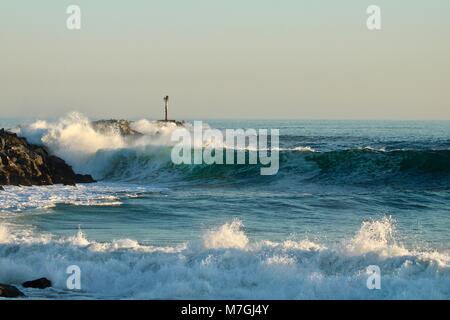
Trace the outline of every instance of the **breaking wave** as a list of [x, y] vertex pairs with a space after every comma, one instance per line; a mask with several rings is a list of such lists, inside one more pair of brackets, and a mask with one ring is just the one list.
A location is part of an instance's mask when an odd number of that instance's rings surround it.
[[[77, 297], [106, 299], [111, 298], [167, 299], [450, 299], [450, 253], [407, 248], [397, 241], [395, 234], [395, 222], [387, 217], [379, 220], [366, 221], [351, 239], [332, 245], [328, 245], [307, 240], [265, 241], [253, 241], [246, 235], [243, 222], [235, 220], [206, 232], [200, 239], [175, 246], [160, 247], [141, 244], [133, 239], [124, 239], [103, 243], [90, 240], [81, 230], [72, 237], [58, 238], [49, 234], [37, 234], [32, 231], [15, 231], [13, 227], [0, 225], [0, 282], [18, 284], [24, 281], [44, 276], [50, 279], [54, 285], [52, 289], [32, 291], [33, 296], [51, 297], [60, 299]], [[70, 265], [78, 265], [81, 270], [81, 292], [66, 291], [66, 268]], [[369, 265], [378, 265], [381, 270], [381, 290], [368, 290], [366, 284], [368, 274], [366, 270]]]
[[[38, 121], [28, 126], [20, 127], [19, 133], [33, 143], [46, 145], [51, 152], [67, 161], [78, 172], [92, 175], [99, 180], [131, 182], [178, 182], [186, 180], [228, 181], [240, 181], [247, 178], [251, 184], [275, 178], [260, 177], [260, 165], [174, 165], [171, 161], [171, 151], [174, 144], [171, 140], [171, 135], [177, 125], [171, 123], [162, 125], [160, 123], [143, 119], [132, 123], [131, 128], [143, 134], [132, 139], [121, 135], [113, 130], [102, 132], [94, 129], [89, 119], [77, 113], [73, 113], [57, 122]], [[450, 186], [450, 150], [393, 150], [377, 149], [369, 147], [328, 151], [320, 151], [307, 146], [298, 145], [291, 147], [280, 147], [276, 149], [280, 154], [280, 169], [276, 179], [288, 179], [292, 182], [302, 182], [367, 185], [400, 184], [420, 185], [427, 184], [446, 187]], [[193, 148], [202, 148], [213, 145], [212, 141], [194, 141]], [[191, 130], [190, 124], [186, 124], [186, 129]], [[283, 134], [279, 140], [283, 145]]]

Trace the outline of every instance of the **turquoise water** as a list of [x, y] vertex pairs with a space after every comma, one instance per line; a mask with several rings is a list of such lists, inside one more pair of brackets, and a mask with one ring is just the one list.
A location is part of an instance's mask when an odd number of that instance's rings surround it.
[[[170, 160], [170, 146], [162, 141], [123, 145], [109, 137], [90, 136], [72, 121], [63, 123], [48, 122], [37, 129], [28, 127], [19, 132], [31, 141], [40, 141], [71, 164], [78, 171], [91, 174], [100, 181], [93, 185], [37, 187], [30, 188], [6, 187], [6, 192], [0, 193], [2, 216], [0, 220], [4, 228], [0, 249], [1, 264], [5, 267], [0, 273], [0, 282], [12, 282], [36, 275], [51, 277], [56, 284], [57, 292], [30, 294], [54, 298], [64, 291], [64, 267], [68, 262], [80, 265], [90, 280], [82, 293], [69, 293], [89, 298], [280, 298], [294, 299], [325, 298], [387, 298], [430, 298], [449, 299], [450, 290], [450, 121], [423, 122], [365, 121], [256, 121], [205, 120], [211, 128], [276, 128], [280, 130], [280, 169], [276, 176], [261, 176], [257, 165], [174, 166]], [[383, 290], [375, 292], [365, 288], [365, 268], [372, 263], [380, 266], [385, 275]], [[108, 287], [108, 281], [129, 285], [129, 290]], [[14, 127], [19, 120], [2, 120], [0, 125]], [[89, 143], [101, 146], [82, 154]], [[32, 268], [25, 265], [41, 261], [43, 266]]]

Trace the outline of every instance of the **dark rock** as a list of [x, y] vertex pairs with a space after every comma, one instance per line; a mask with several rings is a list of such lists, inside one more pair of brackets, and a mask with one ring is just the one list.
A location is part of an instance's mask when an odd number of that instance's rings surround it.
[[55, 156], [49, 154], [45, 147], [29, 144], [24, 138], [18, 137], [16, 134], [0, 129], [0, 185], [19, 185], [24, 186], [62, 184], [73, 185], [76, 183], [88, 183], [96, 181], [89, 175], [83, 176], [77, 175], [69, 165], [63, 160]]
[[33, 288], [44, 289], [52, 286], [52, 282], [46, 278], [40, 278], [35, 280], [29, 281], [27, 281], [22, 284], [23, 287], [28, 288]]
[[25, 297], [24, 296], [24, 295], [20, 290], [13, 286], [4, 284], [0, 284], [0, 297], [9, 298]]
[[5, 189], [4, 190], [3, 186], [0, 186], [0, 191], [4, 191]]
[[75, 177], [75, 182], [78, 183], [91, 183], [95, 182], [92, 177], [93, 176], [89, 175], [76, 174]]

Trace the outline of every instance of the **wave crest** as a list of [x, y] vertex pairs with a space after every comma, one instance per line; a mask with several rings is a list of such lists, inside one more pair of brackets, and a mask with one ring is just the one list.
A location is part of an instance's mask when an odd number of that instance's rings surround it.
[[215, 230], [210, 231], [204, 235], [204, 244], [205, 248], [234, 248], [243, 249], [248, 245], [249, 241], [243, 230], [243, 222], [239, 220], [235, 220], [230, 223], [227, 223]]

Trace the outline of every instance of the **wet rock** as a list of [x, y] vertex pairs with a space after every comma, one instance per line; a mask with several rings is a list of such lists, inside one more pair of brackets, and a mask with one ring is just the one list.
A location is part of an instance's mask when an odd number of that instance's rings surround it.
[[90, 175], [75, 174], [75, 182], [78, 183], [90, 183], [94, 182], [92, 176]]
[[51, 281], [46, 278], [40, 278], [38, 279], [24, 282], [22, 285], [23, 287], [28, 288], [33, 288], [44, 289], [52, 286], [52, 285]]
[[45, 147], [29, 144], [26, 139], [17, 136], [16, 134], [0, 129], [0, 185], [17, 185], [24, 186], [62, 184], [73, 185], [77, 183], [88, 183], [96, 181], [89, 175], [77, 175], [73, 170], [64, 160], [49, 154]]
[[0, 284], [0, 297], [9, 298], [13, 298], [24, 297], [24, 294], [18, 289], [14, 286], [9, 285], [5, 284]]

